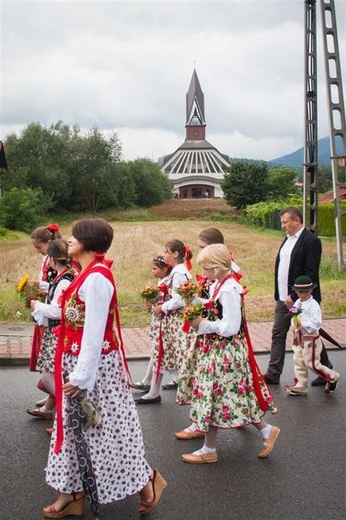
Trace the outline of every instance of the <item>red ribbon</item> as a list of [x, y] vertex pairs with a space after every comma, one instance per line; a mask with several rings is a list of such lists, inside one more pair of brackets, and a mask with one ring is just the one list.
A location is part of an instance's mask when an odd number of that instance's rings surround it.
[[191, 328], [191, 326], [189, 322], [188, 321], [184, 321], [182, 329], [184, 333], [189, 333]]
[[59, 225], [55, 224], [56, 223], [51, 223], [46, 226], [46, 229], [50, 231], [52, 233], [59, 231], [60, 229]]
[[243, 320], [246, 340], [248, 349], [249, 362], [253, 378], [254, 391], [259, 403], [259, 405], [262, 411], [269, 411], [269, 406], [261, 391], [260, 380], [265, 384], [262, 375], [258, 366], [254, 355], [253, 348], [249, 332], [245, 315], [245, 311], [243, 295], [242, 296]]

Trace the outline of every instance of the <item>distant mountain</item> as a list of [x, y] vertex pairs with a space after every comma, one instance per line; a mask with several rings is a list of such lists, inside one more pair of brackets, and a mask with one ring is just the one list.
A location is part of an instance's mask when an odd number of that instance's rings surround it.
[[[303, 164], [304, 160], [304, 149], [303, 147], [290, 154], [268, 161], [269, 163], [302, 169]], [[317, 144], [318, 158], [318, 162], [320, 165], [323, 164], [330, 165], [330, 141], [329, 137], [324, 137], [326, 138], [319, 139]]]

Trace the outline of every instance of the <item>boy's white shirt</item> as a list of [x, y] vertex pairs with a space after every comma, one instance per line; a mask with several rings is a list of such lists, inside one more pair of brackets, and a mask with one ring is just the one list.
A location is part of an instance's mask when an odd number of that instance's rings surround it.
[[301, 308], [302, 311], [299, 315], [301, 322], [301, 327], [305, 329], [310, 334], [316, 333], [317, 334], [322, 325], [322, 316], [320, 306], [316, 300], [311, 295], [308, 299], [303, 302], [299, 299], [295, 300], [294, 307]]

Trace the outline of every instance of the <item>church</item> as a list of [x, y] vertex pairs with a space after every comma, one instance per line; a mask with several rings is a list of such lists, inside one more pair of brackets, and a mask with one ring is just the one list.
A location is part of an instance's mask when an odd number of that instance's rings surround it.
[[158, 161], [162, 171], [167, 175], [172, 184], [173, 198], [207, 198], [222, 197], [221, 183], [230, 164], [229, 156], [220, 152], [206, 140], [206, 125], [204, 103], [204, 97], [196, 71], [194, 70], [186, 98], [186, 135], [184, 143], [173, 153], [160, 157]]

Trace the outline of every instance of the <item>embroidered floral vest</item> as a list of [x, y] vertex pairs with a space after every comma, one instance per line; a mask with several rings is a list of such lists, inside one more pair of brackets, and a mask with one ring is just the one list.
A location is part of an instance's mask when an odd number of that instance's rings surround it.
[[[107, 267], [98, 264], [93, 266], [85, 272], [81, 272], [71, 285], [64, 292], [64, 302], [63, 306], [64, 320], [64, 335], [63, 352], [68, 352], [75, 356], [79, 355], [81, 347], [81, 343], [85, 320], [85, 303], [78, 296], [78, 290], [89, 275], [93, 273], [100, 273], [106, 277], [114, 287], [114, 280], [111, 272]], [[116, 298], [115, 291], [114, 291], [109, 310], [102, 347], [102, 354], [109, 354], [111, 351], [118, 350], [118, 343], [113, 329]]]

